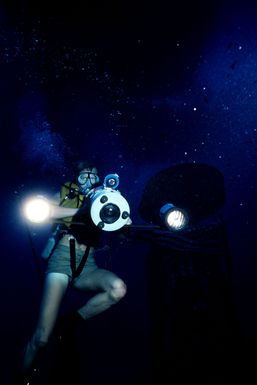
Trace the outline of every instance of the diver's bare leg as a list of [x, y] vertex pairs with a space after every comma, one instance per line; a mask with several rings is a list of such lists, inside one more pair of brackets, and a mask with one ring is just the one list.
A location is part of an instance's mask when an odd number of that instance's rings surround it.
[[30, 369], [37, 354], [41, 347], [43, 347], [47, 344], [49, 337], [53, 330], [57, 317], [60, 305], [67, 288], [69, 281], [68, 276], [60, 273], [48, 273], [46, 278], [40, 310], [39, 317], [35, 331], [31, 339], [25, 348], [24, 353], [22, 365], [21, 369], [24, 374]]

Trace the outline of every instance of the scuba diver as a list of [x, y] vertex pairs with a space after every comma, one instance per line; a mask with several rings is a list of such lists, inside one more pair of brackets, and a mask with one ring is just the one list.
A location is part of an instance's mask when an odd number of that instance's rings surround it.
[[[47, 264], [41, 304], [38, 318], [35, 329], [23, 352], [20, 367], [20, 374], [24, 380], [30, 377], [39, 354], [47, 344], [57, 322], [60, 307], [65, 294], [70, 284], [77, 289], [95, 292], [93, 296], [79, 309], [68, 316], [73, 325], [82, 320], [86, 320], [103, 312], [119, 302], [126, 295], [126, 284], [114, 273], [106, 269], [97, 266], [94, 254], [99, 246], [101, 234], [101, 229], [95, 225], [90, 217], [90, 206], [88, 202], [90, 193], [99, 186], [98, 169], [93, 165], [84, 161], [79, 161], [76, 168], [77, 180], [65, 183], [51, 201], [51, 218], [60, 222], [54, 229], [55, 242], [54, 247], [49, 249], [49, 242], [42, 253], [42, 257], [47, 260]], [[129, 216], [126, 224], [132, 223]]]

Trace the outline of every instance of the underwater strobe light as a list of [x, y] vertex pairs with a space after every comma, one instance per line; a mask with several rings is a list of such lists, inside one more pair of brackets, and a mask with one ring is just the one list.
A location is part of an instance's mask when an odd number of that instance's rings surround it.
[[47, 200], [43, 197], [39, 196], [28, 199], [25, 203], [24, 202], [23, 211], [25, 218], [34, 223], [40, 223], [44, 222], [50, 218], [50, 205]]
[[173, 204], [168, 203], [161, 207], [160, 212], [160, 216], [163, 224], [170, 230], [176, 231], [180, 231], [184, 229], [187, 226], [188, 222], [188, 218], [187, 214], [184, 210], [173, 205]]
[[129, 205], [127, 201], [121, 194], [118, 190], [115, 190], [119, 183], [119, 178], [117, 174], [109, 174], [105, 177], [103, 186], [97, 188], [91, 196], [91, 217], [95, 225], [105, 231], [114, 231], [119, 229], [124, 226], [127, 222], [130, 214], [130, 209]]

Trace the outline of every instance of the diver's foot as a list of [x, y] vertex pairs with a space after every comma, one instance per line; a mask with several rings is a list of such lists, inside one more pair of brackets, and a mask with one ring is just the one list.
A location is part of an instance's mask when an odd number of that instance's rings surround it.
[[15, 369], [13, 375], [12, 384], [10, 385], [31, 385], [36, 384], [36, 379], [39, 375], [38, 370], [36, 367], [34, 367], [26, 373], [21, 372], [19, 369]]
[[28, 365], [24, 365], [26, 348], [23, 349], [17, 361], [16, 366], [14, 369], [13, 376], [13, 384], [11, 385], [32, 385], [36, 383], [36, 378], [39, 377], [39, 364], [45, 349], [44, 347], [43, 347], [39, 349], [31, 363]]

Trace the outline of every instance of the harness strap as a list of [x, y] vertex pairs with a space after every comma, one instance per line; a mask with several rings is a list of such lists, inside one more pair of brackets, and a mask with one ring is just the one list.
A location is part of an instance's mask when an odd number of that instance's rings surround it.
[[84, 267], [88, 257], [90, 249], [90, 246], [87, 246], [84, 254], [77, 268], [76, 265], [76, 256], [75, 239], [74, 237], [70, 237], [69, 241], [70, 245], [70, 262], [72, 273], [72, 279], [74, 279], [78, 277], [82, 271]]

